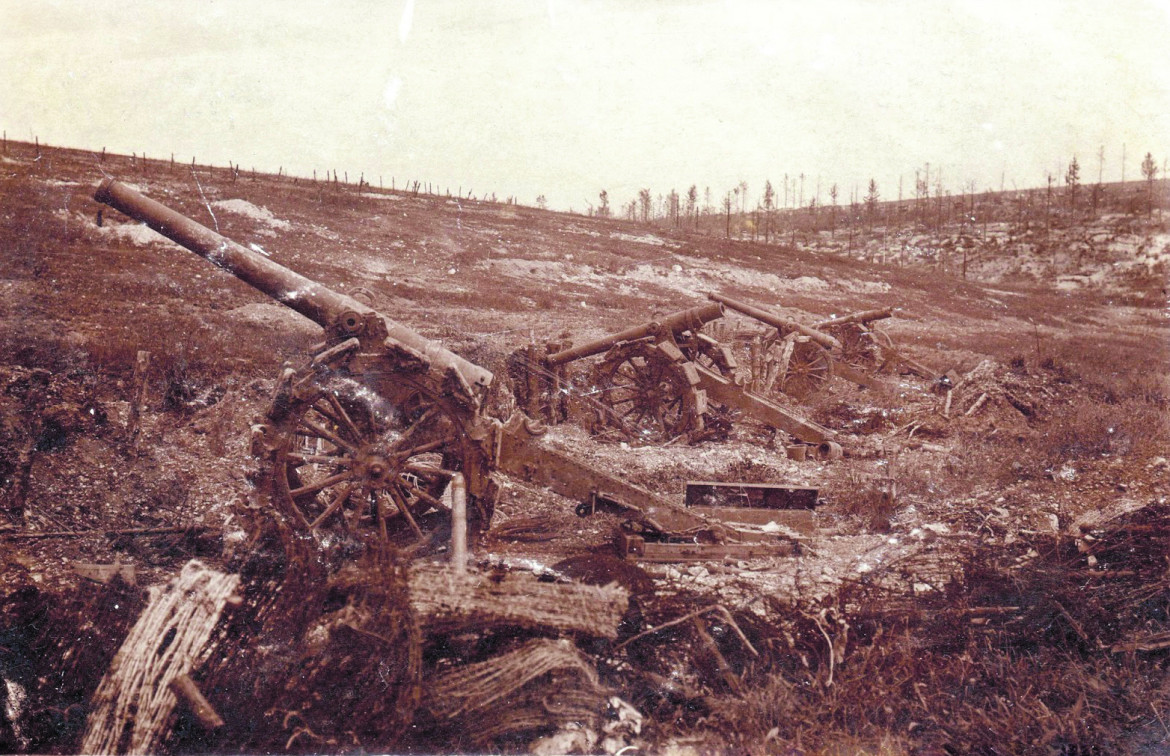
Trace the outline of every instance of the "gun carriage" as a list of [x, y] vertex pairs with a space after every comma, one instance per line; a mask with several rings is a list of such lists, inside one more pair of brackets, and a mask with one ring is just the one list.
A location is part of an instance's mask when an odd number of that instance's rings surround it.
[[[680, 311], [630, 329], [571, 347], [561, 340], [545, 346], [530, 345], [513, 353], [508, 361], [518, 403], [531, 414], [553, 423], [567, 420], [570, 397], [576, 397], [592, 417], [594, 432], [614, 432], [627, 441], [640, 444], [661, 444], [704, 437], [712, 404], [737, 409], [756, 420], [786, 432], [809, 444], [829, 444], [834, 433], [759, 395], [748, 392], [737, 381], [738, 364], [731, 349], [700, 330], [725, 315], [723, 304], [713, 303]], [[599, 354], [603, 357], [574, 381], [567, 373], [567, 366]]]
[[709, 293], [708, 298], [771, 327], [760, 346], [761, 355], [753, 366], [752, 382], [758, 392], [765, 394], [783, 394], [796, 399], [803, 399], [817, 393], [834, 374], [865, 387], [875, 386], [873, 375], [899, 364], [925, 377], [933, 377], [929, 370], [900, 354], [887, 334], [874, 323], [892, 317], [893, 308], [867, 310], [824, 320], [808, 326], [772, 312], [717, 293]]

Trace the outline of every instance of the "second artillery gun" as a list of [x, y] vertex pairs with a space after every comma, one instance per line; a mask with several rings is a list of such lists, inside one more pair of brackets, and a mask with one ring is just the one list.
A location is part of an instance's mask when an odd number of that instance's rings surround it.
[[[692, 440], [704, 437], [711, 404], [736, 409], [753, 419], [793, 435], [802, 442], [823, 447], [823, 454], [836, 457], [840, 450], [834, 441], [834, 432], [744, 388], [736, 382], [737, 361], [729, 348], [701, 331], [704, 325], [725, 316], [723, 304], [711, 303], [672, 313], [638, 326], [572, 347], [561, 340], [544, 346], [532, 345], [513, 352], [508, 362], [518, 403], [529, 413], [553, 423], [568, 419], [568, 406], [575, 401], [591, 413], [595, 432], [611, 431], [634, 444], [664, 444], [680, 439]], [[567, 365], [600, 355], [601, 359], [576, 380], [569, 379]]]
[[504, 472], [550, 488], [580, 503], [579, 512], [590, 511], [599, 501], [614, 505], [629, 515], [636, 531], [651, 539], [736, 539], [724, 526], [584, 463], [542, 442], [540, 426], [518, 411], [504, 423], [484, 410], [495, 375], [353, 298], [334, 291], [228, 239], [111, 178], [97, 188], [95, 199], [141, 222], [321, 326], [325, 338], [302, 365], [284, 368], [267, 409], [253, 426], [252, 451], [261, 465], [257, 488], [287, 531], [346, 551], [350, 544], [428, 542], [449, 522], [452, 502], [465, 498], [453, 489], [465, 484], [468, 524], [482, 530], [489, 526], [499, 488], [495, 476]]

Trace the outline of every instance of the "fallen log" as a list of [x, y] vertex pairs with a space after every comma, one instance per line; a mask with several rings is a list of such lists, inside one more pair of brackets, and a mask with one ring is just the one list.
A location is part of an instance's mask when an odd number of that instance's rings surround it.
[[628, 590], [616, 585], [600, 587], [571, 583], [543, 583], [530, 573], [483, 573], [471, 571], [459, 573], [448, 565], [437, 564], [413, 567], [408, 578], [411, 605], [424, 634], [438, 634], [470, 629], [481, 631], [509, 627], [580, 634], [594, 637], [613, 638], [617, 636], [617, 627], [628, 606]]
[[988, 396], [987, 392], [983, 392], [971, 407], [965, 412], [965, 416], [971, 416], [981, 408], [987, 400]]

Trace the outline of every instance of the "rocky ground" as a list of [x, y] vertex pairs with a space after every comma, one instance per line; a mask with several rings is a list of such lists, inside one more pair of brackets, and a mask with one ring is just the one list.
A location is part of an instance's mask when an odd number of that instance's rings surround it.
[[[972, 230], [937, 233], [912, 228], [875, 230], [846, 248], [830, 233], [793, 246], [731, 241], [632, 223], [551, 213], [523, 207], [183, 166], [10, 143], [0, 162], [0, 504], [0, 674], [6, 682], [0, 744], [5, 750], [67, 752], [76, 748], [88, 698], [141, 603], [140, 587], [166, 581], [192, 556], [217, 565], [244, 541], [237, 503], [251, 490], [247, 427], [266, 402], [281, 364], [305, 354], [320, 329], [191, 254], [90, 199], [102, 174], [113, 175], [261, 254], [341, 291], [361, 290], [379, 310], [500, 375], [513, 348], [569, 334], [579, 342], [703, 302], [715, 290], [808, 322], [863, 309], [898, 307], [885, 329], [907, 355], [956, 381], [948, 400], [931, 380], [890, 369], [868, 390], [836, 378], [817, 396], [787, 407], [839, 432], [844, 459], [794, 461], [785, 456], [786, 437], [739, 416], [726, 440], [652, 448], [598, 442], [576, 423], [551, 428], [547, 442], [676, 501], [689, 480], [776, 482], [820, 489], [819, 528], [793, 557], [644, 566], [635, 591], [647, 628], [705, 604], [721, 604], [756, 638], [806, 632], [760, 662], [739, 667], [746, 690], [727, 690], [678, 648], [631, 672], [629, 658], [602, 672], [646, 720], [645, 733], [620, 742], [654, 750], [732, 746], [752, 752], [830, 752], [835, 743], [896, 753], [946, 745], [962, 753], [973, 735], [878, 714], [850, 726], [836, 719], [796, 728], [763, 702], [801, 668], [821, 681], [836, 666], [837, 689], [876, 652], [843, 630], [874, 590], [923, 607], [953, 604], [976, 552], [1029, 561], [1037, 543], [1075, 543], [1094, 527], [1166, 503], [1170, 482], [1166, 456], [1168, 331], [1164, 297], [1150, 281], [1165, 278], [1170, 235], [1156, 219], [1113, 213], [1036, 238], [1003, 225], [983, 227], [964, 276], [954, 252]], [[607, 513], [578, 519], [573, 501], [507, 478], [492, 528], [474, 548], [481, 563], [550, 574], [563, 560], [606, 552], [619, 519]], [[1050, 743], [1109, 743], [1157, 718], [1134, 709], [1081, 731], [1058, 728]], [[146, 409], [135, 437], [129, 433], [135, 355], [150, 350]], [[135, 586], [102, 586], [84, 576], [86, 564], [132, 567]], [[641, 691], [651, 668], [686, 690], [674, 697]], [[1160, 688], [1161, 656], [1141, 659], [1142, 690]], [[52, 655], [87, 638], [91, 669]], [[760, 325], [734, 314], [722, 333], [759, 331]], [[823, 635], [835, 649], [819, 660], [808, 651]]]

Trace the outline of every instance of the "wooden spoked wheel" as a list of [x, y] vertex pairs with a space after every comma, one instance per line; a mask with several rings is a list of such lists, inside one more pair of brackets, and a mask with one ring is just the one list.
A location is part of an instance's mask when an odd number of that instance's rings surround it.
[[879, 328], [871, 328], [869, 331], [870, 336], [877, 348], [876, 369], [883, 370], [891, 364], [897, 363], [896, 353], [892, 339], [886, 331]]
[[[459, 409], [408, 381], [397, 383], [395, 403], [352, 381], [335, 377], [299, 394], [306, 398], [291, 401], [280, 425], [279, 441], [272, 459], [272, 492], [275, 504], [293, 529], [327, 541], [348, 539], [361, 542], [399, 543], [423, 539], [428, 531], [449, 520], [449, 499], [444, 496], [454, 472], [465, 472], [468, 478], [487, 468], [482, 449], [467, 436], [465, 419]], [[486, 529], [492, 512], [490, 497], [468, 497], [468, 524]]]
[[612, 348], [593, 373], [597, 396], [604, 408], [599, 414], [601, 424], [617, 430], [631, 442], [646, 444], [664, 443], [692, 431], [701, 430], [705, 396], [696, 388], [683, 363], [673, 361], [653, 344], [646, 342], [633, 342]]
[[797, 399], [802, 399], [816, 393], [831, 378], [831, 359], [827, 351], [815, 342], [796, 340], [793, 345], [786, 372], [776, 385], [779, 390], [788, 396]]
[[873, 369], [879, 362], [880, 353], [873, 331], [857, 323], [847, 323], [832, 329], [831, 334], [837, 338], [841, 344], [840, 360], [846, 364], [861, 369]]

